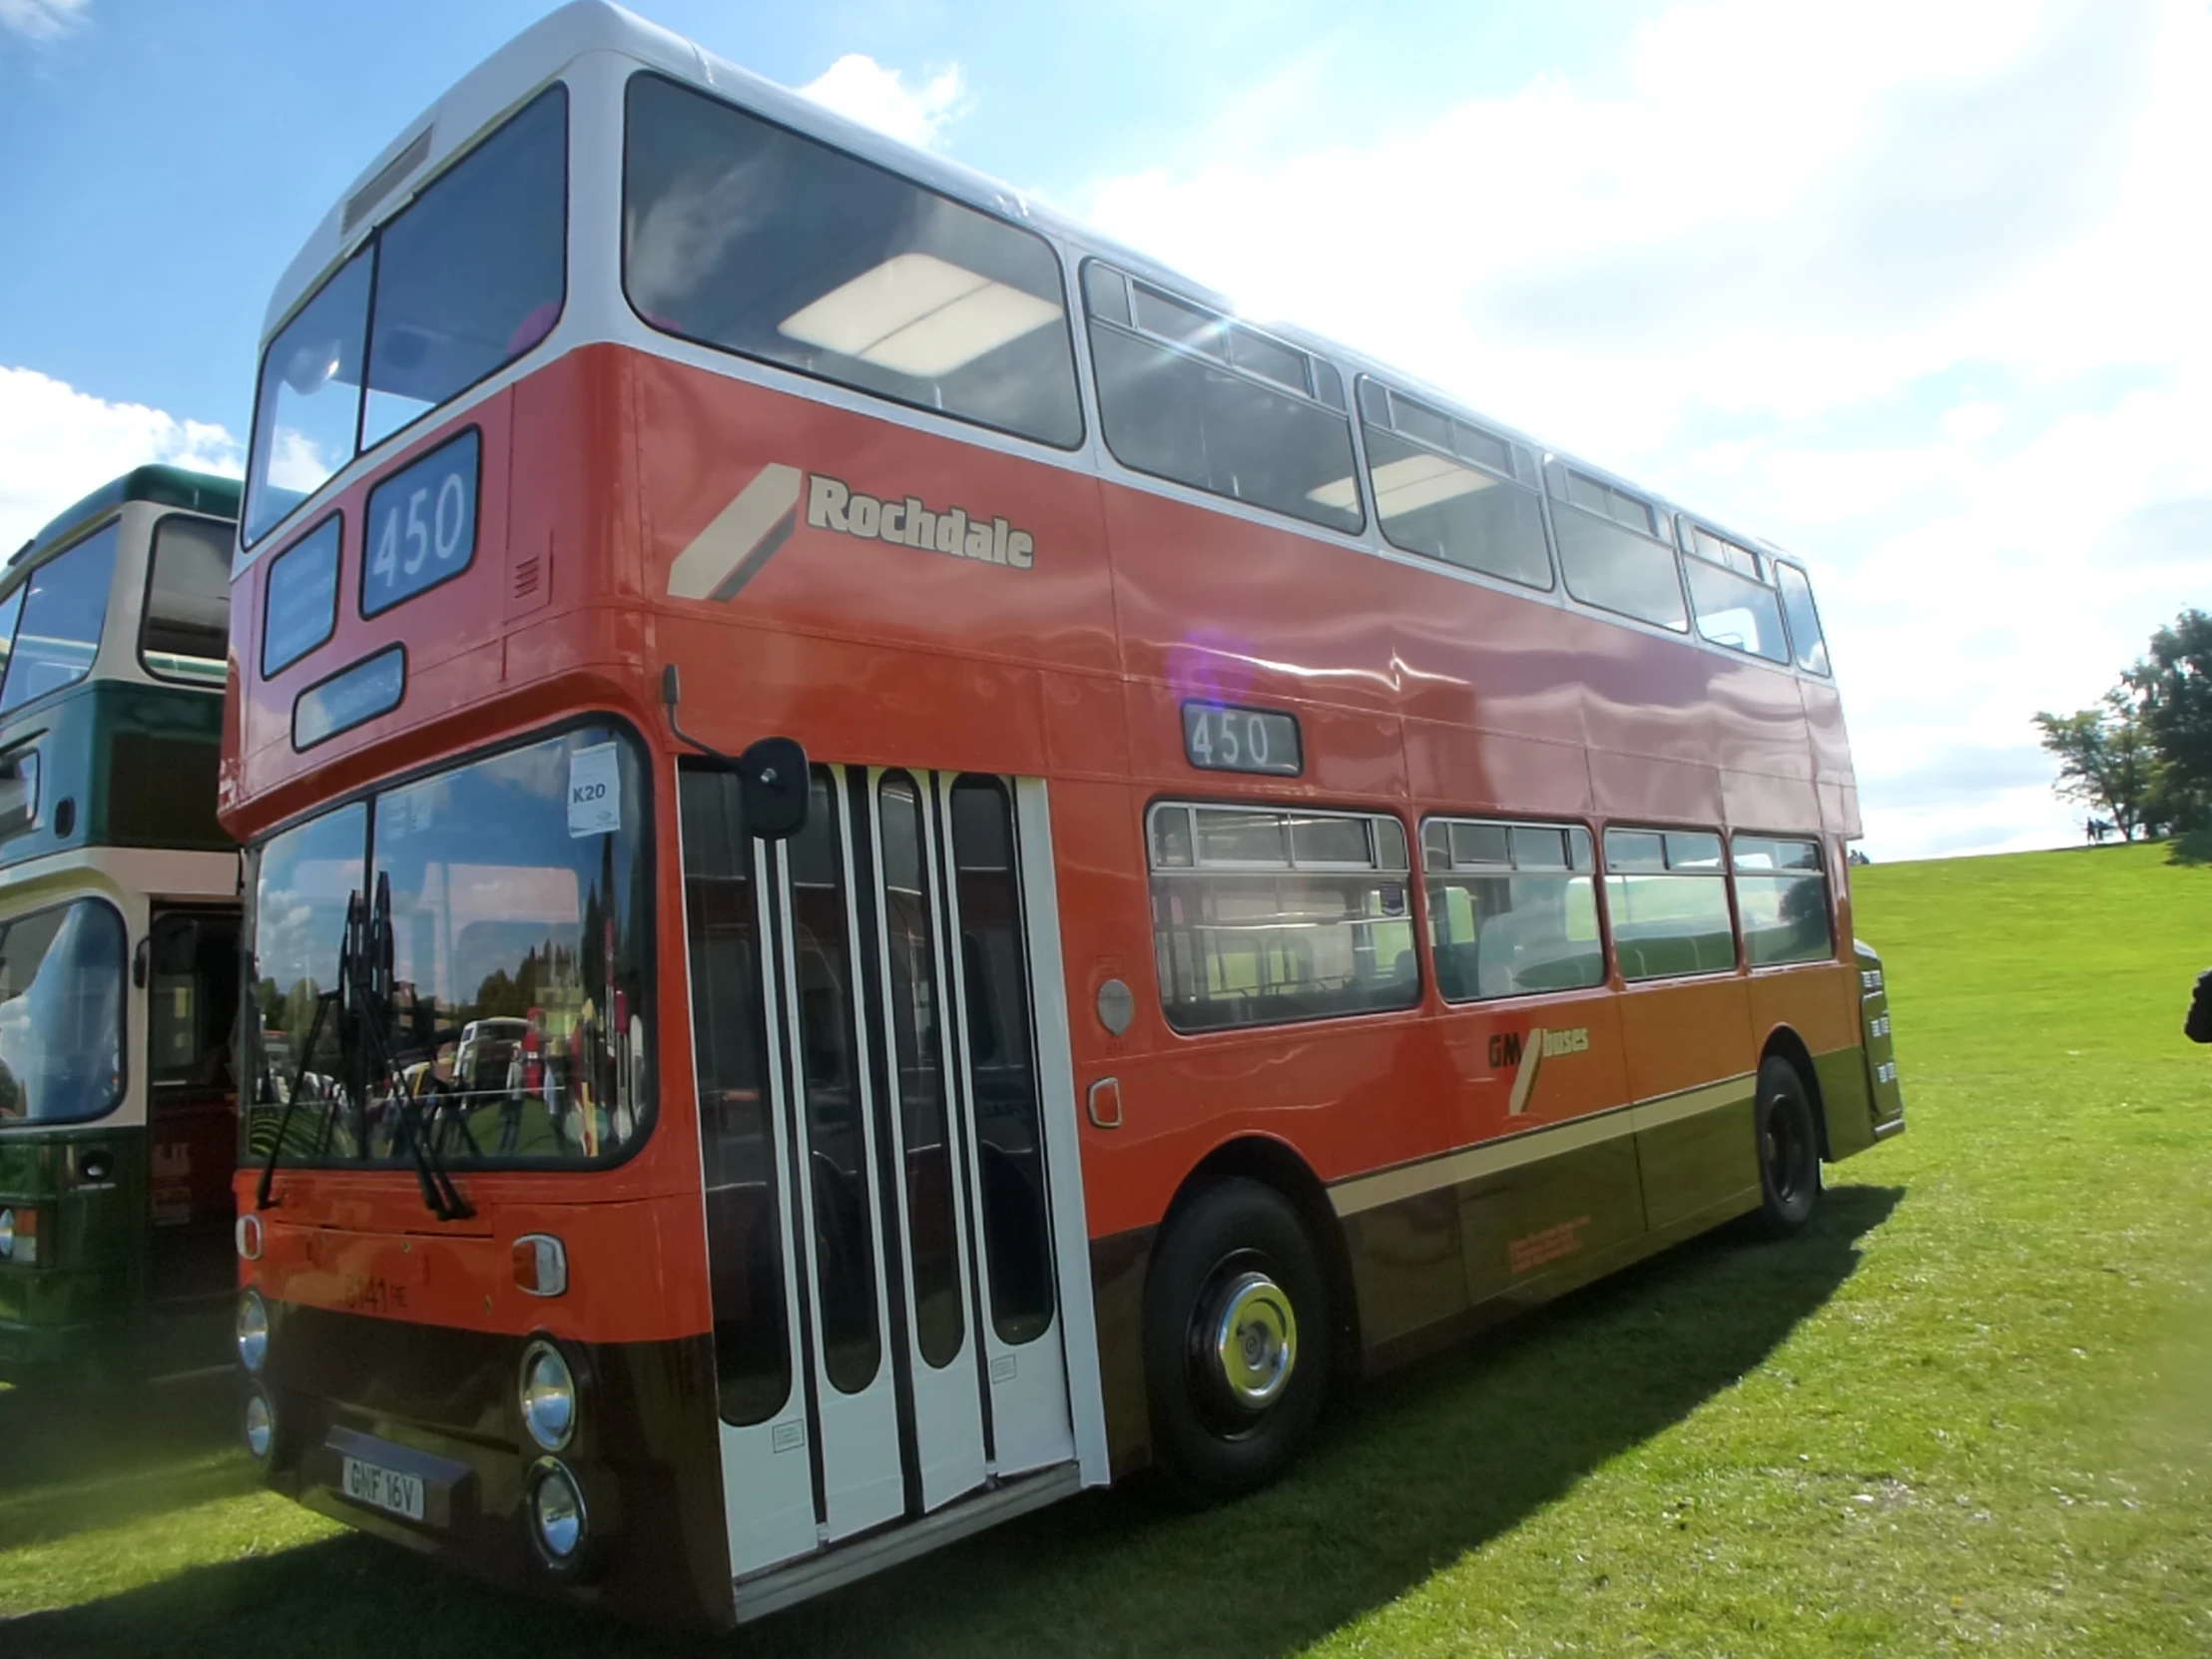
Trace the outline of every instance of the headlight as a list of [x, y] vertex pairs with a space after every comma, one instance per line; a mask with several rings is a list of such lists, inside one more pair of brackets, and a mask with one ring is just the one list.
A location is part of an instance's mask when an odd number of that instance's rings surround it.
[[240, 1360], [249, 1374], [257, 1374], [262, 1370], [269, 1342], [269, 1320], [266, 1304], [257, 1290], [249, 1289], [243, 1293], [238, 1306], [236, 1324], [236, 1341]]
[[567, 1445], [574, 1432], [577, 1413], [577, 1397], [574, 1377], [565, 1359], [553, 1345], [542, 1340], [532, 1343], [524, 1353], [520, 1381], [520, 1402], [523, 1419], [530, 1436], [545, 1450], [556, 1451]]
[[584, 1541], [587, 1521], [581, 1489], [572, 1473], [562, 1464], [549, 1458], [540, 1462], [530, 1495], [531, 1519], [536, 1540], [550, 1563], [559, 1567], [574, 1561]]
[[267, 1396], [257, 1387], [250, 1393], [245, 1407], [243, 1424], [245, 1440], [250, 1451], [257, 1460], [267, 1459], [274, 1444], [275, 1426], [274, 1410]]
[[0, 1208], [0, 1261], [11, 1260], [14, 1254], [15, 1212], [12, 1208]]

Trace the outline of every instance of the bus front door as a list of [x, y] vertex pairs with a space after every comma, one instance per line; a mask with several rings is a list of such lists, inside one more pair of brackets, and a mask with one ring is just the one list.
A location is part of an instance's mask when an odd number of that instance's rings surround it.
[[1013, 782], [993, 777], [818, 767], [807, 826], [789, 841], [768, 844], [745, 835], [735, 781], [688, 767], [681, 775], [686, 893], [726, 1494], [733, 1573], [739, 1577], [936, 1509], [997, 1482], [1074, 1458], [1046, 1164], [1044, 1095]]
[[238, 1086], [232, 1049], [240, 997], [240, 911], [235, 907], [156, 908], [141, 951], [148, 1010], [146, 1044], [148, 1135], [147, 1216], [148, 1351], [144, 1361], [153, 1372], [205, 1369], [226, 1363], [237, 1272], [233, 1239], [234, 1202], [231, 1185], [238, 1149]]

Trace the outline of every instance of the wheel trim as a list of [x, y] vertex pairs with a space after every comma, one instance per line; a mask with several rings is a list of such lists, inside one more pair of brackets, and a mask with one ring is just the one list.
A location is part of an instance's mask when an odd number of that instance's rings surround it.
[[1268, 1275], [1251, 1269], [1227, 1277], [1214, 1296], [1205, 1300], [1201, 1329], [1208, 1382], [1235, 1409], [1255, 1416], [1274, 1404], [1288, 1387], [1297, 1364], [1298, 1338], [1297, 1316], [1287, 1293]]

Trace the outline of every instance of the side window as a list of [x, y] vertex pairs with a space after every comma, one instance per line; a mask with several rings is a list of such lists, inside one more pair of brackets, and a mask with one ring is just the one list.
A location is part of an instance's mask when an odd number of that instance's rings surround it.
[[1827, 676], [1831, 671], [1825, 639], [1809, 581], [1802, 569], [1786, 562], [1777, 561], [1775, 567], [1782, 605], [1786, 616], [1798, 666], [1811, 673]]
[[1428, 921], [1438, 986], [1445, 1001], [1458, 1002], [1598, 985], [1606, 976], [1598, 924], [1591, 834], [1581, 827], [1431, 819], [1422, 826], [1422, 862], [1428, 902]]
[[1818, 841], [1737, 835], [1732, 845], [1736, 887], [1747, 961], [1753, 967], [1827, 959], [1834, 955], [1828, 892]]
[[624, 165], [624, 283], [631, 305], [655, 329], [1059, 447], [1078, 446], [1083, 431], [1059, 259], [1043, 238], [659, 76], [639, 73], [629, 81]]
[[1259, 1025], [1412, 1007], [1419, 998], [1419, 978], [1407, 892], [1409, 869], [1404, 827], [1393, 817], [1160, 803], [1151, 810], [1149, 836], [1156, 958], [1166, 1015], [1173, 1028], [1186, 1032]]
[[228, 653], [228, 617], [233, 527], [226, 522], [172, 513], [159, 520], [153, 542], [139, 644], [141, 663], [154, 676], [203, 684], [223, 685]]
[[1553, 577], [1537, 491], [1535, 458], [1526, 448], [1411, 399], [1364, 375], [1357, 384], [1372, 487], [1382, 532], [1394, 547], [1540, 589], [1551, 589]]
[[1615, 952], [1623, 979], [1638, 980], [1728, 971], [1737, 964], [1721, 836], [1707, 831], [1608, 830], [1605, 834], [1606, 898]]
[[1090, 261], [1083, 271], [1103, 437], [1123, 466], [1340, 531], [1355, 532], [1364, 526], [1342, 379], [1335, 367], [1296, 348]]
[[1659, 537], [1657, 517], [1648, 502], [1555, 460], [1546, 466], [1562, 571], [1569, 593], [1582, 602], [1681, 632], [1688, 629], [1688, 617], [1673, 548]]
[[46, 694], [72, 684], [89, 673], [97, 653], [110, 593], [120, 533], [118, 524], [111, 525], [35, 570], [25, 586], [21, 618], [0, 692], [0, 714]]
[[1691, 550], [1682, 563], [1701, 638], [1784, 665], [1791, 659], [1778, 596], [1761, 578], [1759, 555], [1691, 526], [1686, 541]]
[[38, 824], [40, 763], [39, 751], [35, 743], [22, 744], [0, 756], [0, 838], [7, 838], [30, 830]]

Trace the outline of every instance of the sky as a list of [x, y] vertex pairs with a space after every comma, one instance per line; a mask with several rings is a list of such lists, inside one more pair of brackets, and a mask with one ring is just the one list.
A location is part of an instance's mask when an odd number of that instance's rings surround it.
[[[2212, 10], [2201, 0], [1861, 0], [1849, 7], [1774, 6], [1767, 0], [1418, 0], [1371, 9], [1308, 0], [1051, 8], [1005, 0], [647, 0], [653, 20], [864, 121], [1000, 178], [1235, 296], [1248, 314], [1299, 321], [1451, 390], [1473, 407], [1806, 556], [1828, 621], [1862, 794], [1867, 851], [1879, 861], [2075, 842], [2082, 811], [2056, 800], [2030, 717], [2089, 705], [2180, 609], [2212, 602], [2212, 358], [2203, 168], [2212, 140]], [[309, 7], [277, 0], [0, 0], [0, 547], [13, 546], [81, 493], [147, 459], [240, 470], [261, 316], [284, 264], [361, 168], [458, 77], [548, 7], [509, 0]]]

